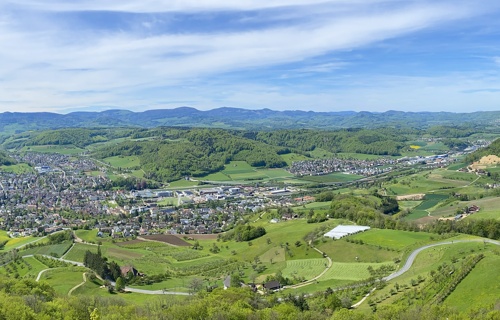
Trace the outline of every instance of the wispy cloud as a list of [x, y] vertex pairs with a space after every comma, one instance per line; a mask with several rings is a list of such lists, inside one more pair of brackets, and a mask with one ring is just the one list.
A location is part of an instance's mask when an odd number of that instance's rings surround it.
[[[49, 0], [42, 2], [31, 0], [17, 0], [0, 4], [0, 56], [0, 94], [5, 102], [0, 105], [0, 110], [26, 110], [41, 109], [54, 111], [82, 106], [155, 107], [169, 100], [169, 94], [175, 94], [171, 101], [191, 101], [202, 83], [209, 85], [214, 77], [223, 79], [226, 73], [242, 73], [242, 78], [236, 79], [241, 85], [227, 82], [201, 91], [207, 94], [197, 101], [203, 101], [206, 106], [215, 106], [210, 101], [210, 94], [214, 102], [248, 107], [244, 92], [221, 98], [215, 94], [217, 90], [226, 87], [233, 93], [236, 88], [255, 87], [243, 75], [253, 71], [272, 75], [272, 69], [291, 63], [296, 64], [291, 72], [302, 73], [331, 74], [350, 67], [352, 63], [334, 58], [334, 54], [367, 49], [372, 45], [482, 14], [474, 8], [472, 1], [453, 2], [449, 1], [337, 0], [314, 0], [222, 1], [218, 0], [138, 1], [87, 0], [75, 1]], [[252, 93], [256, 106], [265, 104], [263, 100], [279, 104], [279, 97], [287, 96], [276, 82], [274, 92], [260, 94], [258, 98]], [[316, 63], [310, 59], [333, 54], [326, 62]], [[103, 11], [106, 18], [94, 15], [96, 11]], [[296, 105], [305, 106], [297, 94]], [[139, 16], [123, 15], [125, 11]], [[194, 84], [195, 90], [188, 89]]]

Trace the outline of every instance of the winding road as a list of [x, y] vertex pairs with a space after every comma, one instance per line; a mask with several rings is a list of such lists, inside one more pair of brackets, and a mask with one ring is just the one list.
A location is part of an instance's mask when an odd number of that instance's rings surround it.
[[[408, 257], [404, 265], [397, 271], [383, 278], [384, 281], [390, 281], [406, 273], [410, 269], [419, 253], [426, 249], [438, 246], [454, 244], [458, 243], [477, 242], [489, 243], [500, 246], [500, 241], [488, 239], [465, 239], [463, 240], [454, 240], [446, 241], [425, 245], [413, 251]], [[131, 292], [153, 295], [190, 295], [186, 292], [182, 292], [163, 290], [150, 290], [127, 287], [124, 290]], [[326, 273], [332, 265], [332, 261], [331, 258], [325, 255], [325, 257], [328, 261], [328, 265], [322, 273], [315, 277], [303, 283], [291, 286], [287, 286], [286, 288], [297, 288], [314, 283]], [[84, 266], [83, 263], [78, 262], [46, 255], [41, 255], [45, 257], [79, 266]], [[360, 301], [352, 307], [357, 307], [375, 290], [372, 290]], [[43, 273], [49, 269], [47, 269], [40, 272], [37, 278], [38, 282]], [[323, 254], [319, 249], [315, 248], [314, 249]], [[28, 255], [23, 257], [29, 257], [34, 255]], [[116, 284], [111, 281], [112, 286]]]
[[[493, 240], [489, 239], [472, 239], [468, 240], [457, 240], [445, 241], [437, 243], [426, 245], [419, 248], [411, 252], [402, 268], [393, 273], [385, 277], [381, 280], [388, 281], [392, 280], [402, 275], [408, 271], [414, 262], [418, 254], [424, 250], [434, 247], [443, 245], [447, 245], [461, 243], [479, 242], [488, 243], [500, 246], [500, 241]], [[352, 308], [355, 308], [362, 304], [368, 297], [368, 296], [375, 291], [374, 287], [370, 292], [363, 297], [360, 301], [353, 305], [352, 304]]]
[[469, 242], [478, 242], [489, 243], [497, 245], [500, 245], [500, 241], [493, 240], [489, 239], [473, 239], [469, 240], [457, 240], [447, 241], [426, 245], [419, 248], [413, 251], [409, 256], [402, 268], [398, 270], [390, 275], [383, 278], [383, 280], [388, 281], [400, 276], [409, 270], [417, 256], [420, 252], [429, 248], [444, 245], [460, 243]]

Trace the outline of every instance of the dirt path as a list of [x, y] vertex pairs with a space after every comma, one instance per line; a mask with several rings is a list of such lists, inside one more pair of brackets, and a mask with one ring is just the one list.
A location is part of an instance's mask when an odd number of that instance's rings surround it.
[[70, 290], [68, 293], [68, 296], [71, 296], [72, 292], [78, 288], [86, 283], [86, 274], [84, 271], [83, 276], [83, 282], [77, 285], [71, 289]]
[[92, 243], [87, 242], [77, 236], [75, 232], [73, 232], [74, 242], [79, 243], [91, 245], [98, 246], [98, 244]]
[[318, 252], [324, 257], [327, 259], [328, 263], [325, 269], [318, 275], [311, 279], [295, 285], [286, 286], [286, 288], [297, 289], [314, 283], [328, 271], [329, 271], [333, 264], [331, 258], [321, 251], [315, 247], [311, 247]]
[[43, 270], [42, 270], [39, 272], [35, 281], [38, 282], [40, 279], [43, 273], [44, 273], [49, 270], [54, 269], [52, 268], [48, 268]]

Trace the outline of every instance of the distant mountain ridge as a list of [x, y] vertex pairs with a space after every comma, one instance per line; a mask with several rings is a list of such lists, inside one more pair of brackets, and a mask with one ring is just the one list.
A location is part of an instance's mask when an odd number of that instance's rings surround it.
[[479, 124], [483, 126], [496, 125], [500, 116], [500, 111], [477, 112], [469, 113], [434, 112], [416, 112], [388, 111], [379, 113], [366, 111], [360, 112], [349, 111], [331, 112], [297, 111], [276, 111], [268, 109], [252, 110], [246, 109], [225, 107], [204, 111], [189, 107], [181, 107], [173, 109], [160, 109], [137, 112], [116, 109], [99, 112], [87, 112], [81, 111], [63, 114], [44, 112], [28, 113], [10, 112], [0, 113], [0, 131], [6, 133], [17, 133], [30, 130], [53, 129], [75, 127], [127, 127], [131, 126], [148, 128], [162, 126], [211, 127], [242, 129], [255, 129], [264, 130], [298, 128], [333, 129], [362, 127], [367, 128], [374, 128], [384, 126], [406, 126], [421, 128], [438, 125]]

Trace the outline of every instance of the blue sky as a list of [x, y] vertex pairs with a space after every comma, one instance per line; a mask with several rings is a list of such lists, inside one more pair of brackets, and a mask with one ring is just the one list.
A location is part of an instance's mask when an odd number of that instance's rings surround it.
[[62, 113], [79, 110], [129, 109], [134, 111], [189, 106], [203, 110], [226, 106], [254, 109], [336, 111], [447, 111], [462, 112], [500, 110], [500, 5], [499, 1], [445, 0], [193, 0], [3, 0], [0, 4], [0, 111], [49, 111]]

